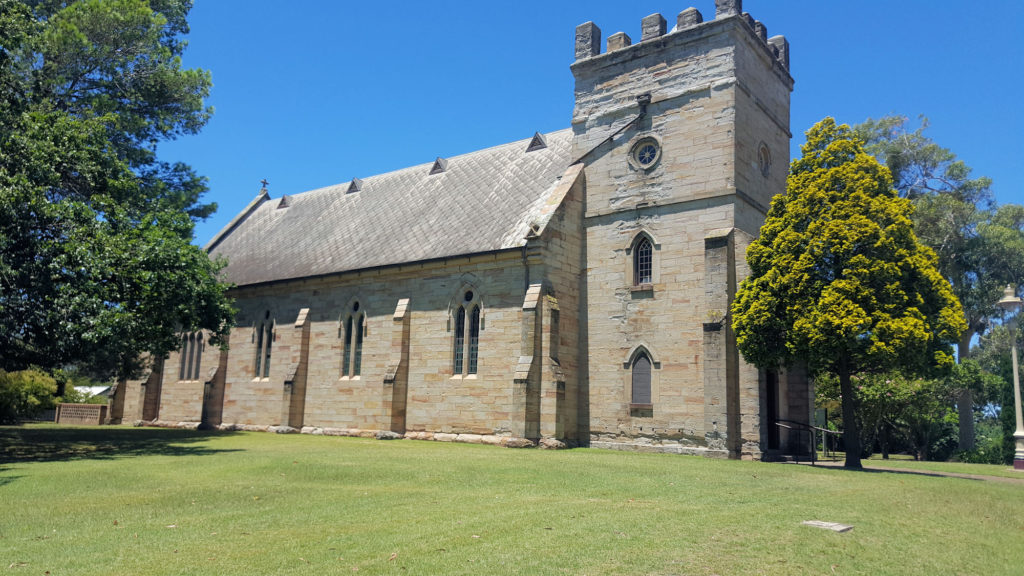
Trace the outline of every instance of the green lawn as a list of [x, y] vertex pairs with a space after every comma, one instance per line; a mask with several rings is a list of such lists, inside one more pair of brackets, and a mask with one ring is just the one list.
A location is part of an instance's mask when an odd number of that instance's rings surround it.
[[[0, 566], [2, 574], [361, 574], [970, 574], [1019, 574], [1024, 563], [1024, 484], [935, 477], [910, 473], [857, 472], [797, 466], [581, 449], [566, 451], [517, 450], [473, 445], [255, 433], [212, 433], [144, 428], [29, 428], [0, 427]], [[800, 525], [811, 519], [853, 524], [854, 530], [841, 534]]]

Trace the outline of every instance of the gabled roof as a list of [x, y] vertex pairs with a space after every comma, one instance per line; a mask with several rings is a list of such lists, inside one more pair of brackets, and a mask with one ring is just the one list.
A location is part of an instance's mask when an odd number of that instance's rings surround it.
[[227, 257], [226, 279], [240, 286], [505, 249], [525, 245], [531, 222], [540, 214], [570, 161], [572, 129], [545, 134], [546, 147], [526, 152], [534, 137], [446, 159], [444, 171], [431, 173], [437, 161], [363, 179], [358, 187], [349, 182], [298, 194], [288, 194], [285, 206], [262, 193], [206, 246], [213, 257]]

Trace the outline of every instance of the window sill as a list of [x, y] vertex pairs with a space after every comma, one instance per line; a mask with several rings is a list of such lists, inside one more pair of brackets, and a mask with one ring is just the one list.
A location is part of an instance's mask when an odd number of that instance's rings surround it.
[[653, 292], [653, 283], [643, 283], [645, 284], [634, 285], [630, 286], [630, 292]]
[[631, 403], [628, 413], [630, 418], [652, 418], [654, 415], [653, 404], [645, 404]]

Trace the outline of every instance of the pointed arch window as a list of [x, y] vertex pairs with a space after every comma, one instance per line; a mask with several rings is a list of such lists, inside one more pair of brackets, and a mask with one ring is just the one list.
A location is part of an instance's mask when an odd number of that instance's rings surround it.
[[181, 339], [180, 361], [179, 374], [179, 380], [185, 380], [189, 370], [187, 365], [189, 356], [189, 334], [182, 334]]
[[481, 328], [481, 309], [478, 297], [472, 290], [466, 290], [455, 313], [455, 318], [453, 352], [453, 375], [465, 375], [476, 374], [478, 370], [479, 350], [479, 339]]
[[182, 344], [180, 352], [179, 380], [183, 381], [190, 380], [198, 380], [200, 372], [202, 351], [204, 344], [204, 337], [202, 332], [189, 333], [182, 334]]
[[202, 352], [204, 345], [204, 339], [202, 331], [193, 334], [194, 338], [191, 342], [193, 348], [194, 360], [192, 376], [191, 380], [199, 380], [200, 376], [200, 368], [202, 356]]
[[650, 359], [646, 352], [641, 352], [634, 360], [631, 369], [631, 381], [632, 385], [631, 396], [631, 403], [635, 405], [649, 405], [652, 403], [651, 388], [651, 372], [652, 364]]
[[641, 236], [634, 245], [633, 251], [633, 286], [649, 285], [653, 283], [653, 247], [650, 239], [645, 236]]
[[454, 374], [458, 375], [463, 374], [465, 345], [465, 319], [466, 315], [464, 307], [460, 306], [457, 312], [455, 322], [455, 329], [453, 369]]
[[254, 335], [255, 344], [254, 371], [255, 378], [269, 378], [270, 366], [274, 336], [274, 324], [270, 317], [269, 311], [267, 311], [264, 318], [256, 327], [256, 331]]
[[339, 331], [339, 337], [343, 339], [341, 366], [341, 377], [352, 377], [359, 376], [361, 372], [361, 357], [363, 340], [365, 328], [365, 312], [361, 310], [359, 301], [354, 301], [346, 312]]

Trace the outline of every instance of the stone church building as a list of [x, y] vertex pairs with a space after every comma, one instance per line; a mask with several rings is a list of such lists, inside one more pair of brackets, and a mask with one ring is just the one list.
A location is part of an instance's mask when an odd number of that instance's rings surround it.
[[569, 128], [478, 151], [302, 193], [272, 198], [265, 189], [206, 246], [212, 257], [224, 257], [239, 311], [227, 352], [210, 345], [204, 333], [183, 334], [181, 350], [153, 363], [149, 373], [119, 385], [110, 405], [113, 421], [332, 434], [479, 442], [501, 445], [586, 446], [759, 459], [806, 448], [808, 441], [776, 423], [810, 420], [813, 393], [803, 374], [760, 371], [739, 357], [727, 310], [741, 280], [746, 275], [745, 250], [759, 230], [773, 195], [784, 192], [788, 161], [791, 80], [788, 42], [742, 11], [740, 0], [716, 0], [716, 17], [707, 21], [692, 7], [679, 14], [672, 30], [659, 13], [644, 18], [638, 42], [621, 32], [609, 36], [601, 53], [601, 30], [588, 21], [575, 33], [575, 106]]

